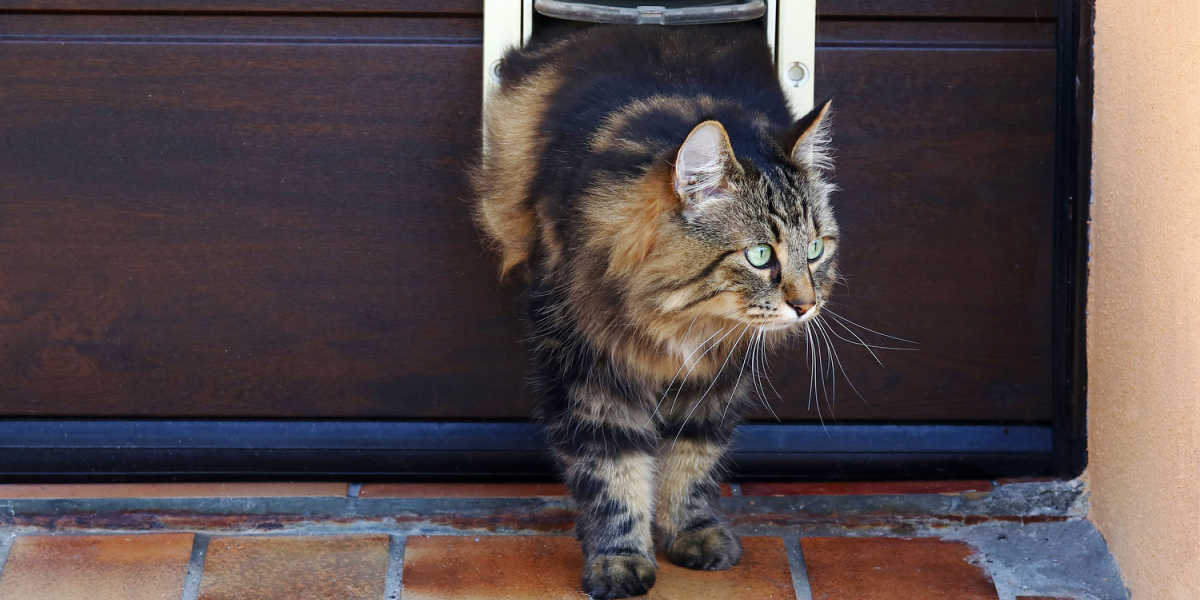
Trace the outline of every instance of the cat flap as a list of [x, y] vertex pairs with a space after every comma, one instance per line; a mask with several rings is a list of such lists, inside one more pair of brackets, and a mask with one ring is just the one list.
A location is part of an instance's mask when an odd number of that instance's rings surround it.
[[684, 204], [683, 213], [685, 218], [692, 218], [702, 209], [703, 205], [725, 195], [726, 168], [738, 168], [726, 130], [718, 121], [710, 120], [699, 124], [690, 132], [677, 153], [674, 174], [674, 189]]

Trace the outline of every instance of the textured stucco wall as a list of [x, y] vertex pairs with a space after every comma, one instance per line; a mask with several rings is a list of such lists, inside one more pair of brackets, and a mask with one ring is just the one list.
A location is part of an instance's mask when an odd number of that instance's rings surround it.
[[1090, 281], [1088, 297], [1089, 463], [1087, 476], [1091, 487], [1091, 517], [1106, 537], [1136, 600], [1200, 600], [1200, 0], [1098, 0], [1096, 10], [1096, 76]]

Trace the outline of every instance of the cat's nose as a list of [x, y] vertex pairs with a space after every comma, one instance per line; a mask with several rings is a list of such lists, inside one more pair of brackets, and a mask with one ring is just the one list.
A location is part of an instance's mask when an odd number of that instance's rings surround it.
[[787, 300], [787, 304], [793, 308], [797, 312], [798, 316], [802, 316], [814, 307], [814, 302], [799, 299]]

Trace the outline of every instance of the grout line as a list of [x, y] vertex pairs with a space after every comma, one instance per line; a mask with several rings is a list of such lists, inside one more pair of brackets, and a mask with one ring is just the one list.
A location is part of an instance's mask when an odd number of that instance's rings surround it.
[[385, 600], [400, 600], [402, 593], [402, 583], [403, 565], [407, 536], [391, 535], [389, 549], [389, 558], [385, 583]]
[[11, 548], [17, 536], [11, 532], [6, 534], [0, 535], [0, 576], [2, 576], [4, 567], [6, 563]]
[[181, 600], [196, 600], [199, 593], [205, 559], [210, 538], [207, 534], [195, 533], [194, 541], [181, 598]]
[[794, 587], [794, 592], [797, 600], [813, 600], [812, 593], [801, 546], [799, 534], [791, 533], [783, 536]]
[[363, 487], [363, 483], [349, 483], [347, 487], [347, 498], [359, 498]]

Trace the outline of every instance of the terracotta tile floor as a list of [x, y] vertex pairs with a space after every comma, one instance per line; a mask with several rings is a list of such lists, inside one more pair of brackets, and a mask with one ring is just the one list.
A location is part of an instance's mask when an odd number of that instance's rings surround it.
[[[0, 486], [0, 600], [287, 600], [310, 599], [353, 600], [586, 600], [578, 588], [582, 558], [567, 521], [555, 516], [538, 529], [538, 518], [514, 519], [513, 514], [562, 511], [564, 489], [558, 484], [476, 484], [169, 484], [157, 486]], [[856, 496], [871, 504], [896, 493], [902, 506], [916, 498], [936, 503], [974, 501], [994, 490], [992, 481], [846, 484], [744, 484], [725, 488], [729, 503], [747, 512], [730, 516], [742, 534], [746, 553], [740, 565], [724, 572], [698, 572], [676, 567], [660, 556], [656, 586], [645, 598], [656, 600], [730, 599], [743, 600], [931, 600], [1036, 599], [1103, 596], [1063, 596], [1058, 588], [1020, 588], [1033, 593], [1000, 595], [975, 547], [914, 525], [913, 516], [888, 530], [838, 508], [824, 517], [762, 516], [763, 507], [791, 495], [802, 513], [806, 502], [842, 502], [853, 508]], [[176, 527], [168, 514], [191, 511], [186, 531], [157, 531]], [[127, 522], [141, 530], [96, 532], [96, 528]], [[56, 515], [63, 505], [95, 514]], [[25, 521], [4, 517], [5, 506], [15, 515], [30, 513]], [[995, 526], [1023, 528], [1010, 517]], [[106, 511], [119, 513], [105, 521], [96, 517]], [[254, 513], [246, 522], [239, 512]], [[119, 515], [137, 516], [122, 522]]]
[[[390, 543], [388, 536], [249, 536], [215, 536], [208, 541], [196, 598], [200, 600], [289, 600], [299, 598], [374, 600], [385, 597]], [[21, 536], [16, 539], [0, 579], [0, 599], [89, 600], [175, 599], [182, 597], [193, 536], [186, 533], [98, 536]], [[409, 536], [405, 544], [402, 579], [404, 600], [569, 600], [586, 598], [577, 589], [582, 561], [576, 540], [567, 536]], [[842, 598], [890, 600], [983, 600], [997, 597], [985, 573], [964, 561], [970, 552], [965, 545], [931, 539], [851, 538], [808, 538], [800, 540], [814, 600]], [[693, 571], [672, 565], [661, 555], [657, 583], [646, 598], [653, 600], [706, 598], [795, 600], [793, 575], [783, 538], [772, 536], [744, 536], [745, 557], [734, 569], [718, 572]]]
[[165, 600], [178, 598], [185, 578], [194, 540], [193, 534], [145, 534], [141, 535], [46, 536], [22, 536], [15, 539], [0, 577], [0, 599], [91, 600]]
[[[523, 536], [482, 537], [439, 536], [410, 538], [407, 543], [403, 574], [405, 600], [524, 600], [528, 599], [567, 600], [586, 598], [577, 588], [583, 562], [576, 541], [571, 537]], [[791, 600], [795, 598], [792, 578], [783, 541], [777, 537], [743, 537], [745, 552], [742, 563], [724, 572], [696, 572], [672, 565], [660, 555], [656, 583], [646, 598], [655, 600], [703, 598], [741, 598]]]
[[389, 536], [372, 535], [368, 536], [229, 536], [212, 538], [208, 544], [198, 596], [199, 600], [326, 598], [345, 600], [378, 600], [384, 596], [390, 541]]
[[971, 552], [965, 544], [941, 541], [936, 539], [858, 538], [839, 537], [835, 538], [805, 538], [800, 540], [814, 600], [841, 598], [872, 598], [880, 600], [995, 600], [997, 595], [993, 585], [984, 572], [966, 561]]

